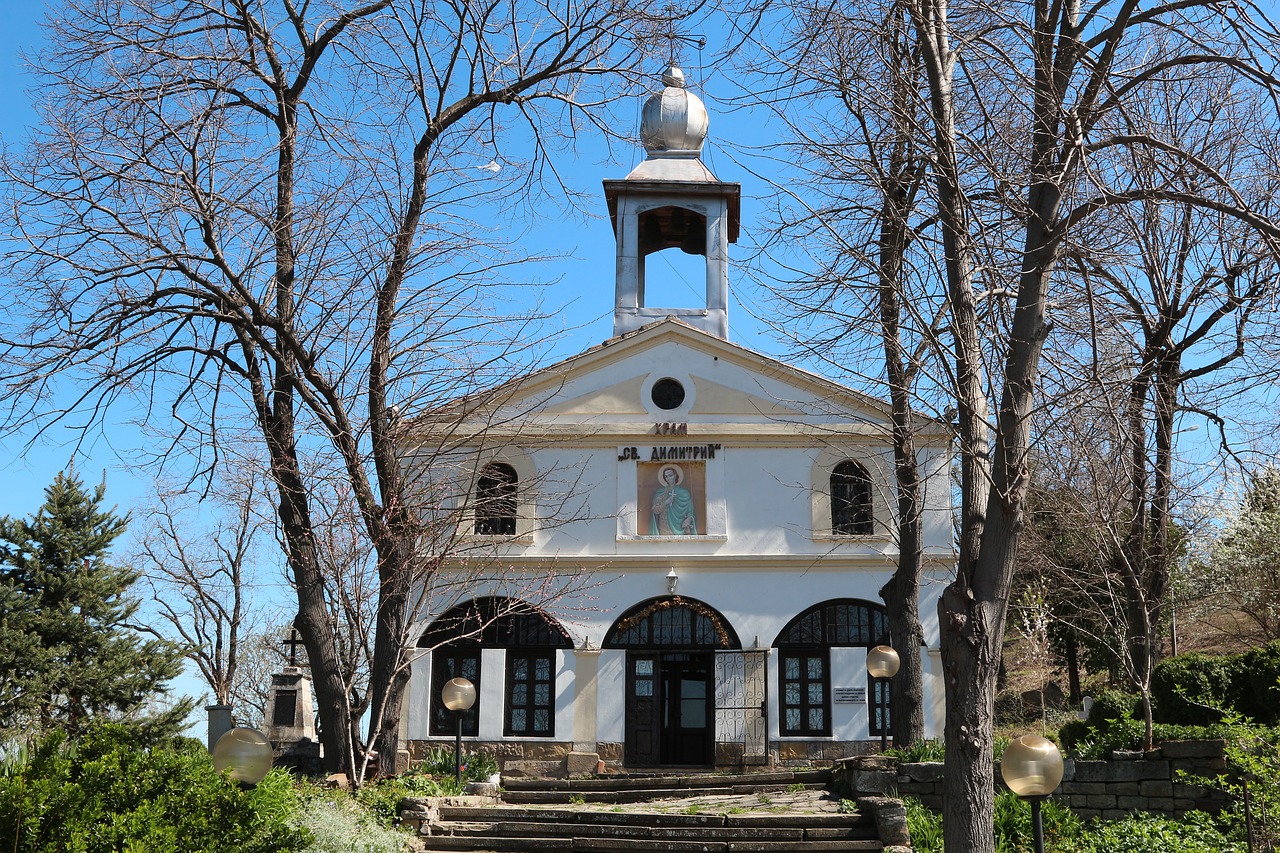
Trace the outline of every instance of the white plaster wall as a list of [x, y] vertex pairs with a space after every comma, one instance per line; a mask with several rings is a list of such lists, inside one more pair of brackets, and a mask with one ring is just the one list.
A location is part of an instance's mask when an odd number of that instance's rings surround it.
[[411, 674], [408, 690], [409, 697], [407, 711], [407, 736], [411, 739], [425, 739], [428, 735], [429, 723], [431, 672], [430, 655], [423, 655], [416, 658], [411, 665]]
[[[806, 594], [776, 594], [758, 599], [750, 609], [742, 590], [719, 596], [711, 593], [714, 579], [704, 575], [689, 595], [716, 607], [731, 623], [745, 648], [754, 647], [757, 635], [764, 646], [769, 647], [779, 630], [795, 615], [822, 598], [809, 601]], [[625, 685], [625, 650], [605, 649], [599, 655], [597, 706], [597, 741], [606, 742], [624, 741]], [[505, 676], [505, 650], [495, 649], [482, 652], [481, 739], [501, 739]], [[409, 693], [407, 732], [410, 739], [428, 738], [430, 703], [438, 698], [430, 695], [430, 655], [425, 655], [414, 661]], [[557, 655], [556, 699], [555, 704], [556, 724], [554, 740], [567, 741], [575, 739], [573, 703], [575, 688], [574, 653], [563, 651]], [[921, 649], [924, 687], [926, 737], [938, 737], [942, 731], [944, 706], [940, 657], [935, 649]], [[834, 648], [831, 654], [831, 687], [866, 687], [865, 648]], [[858, 740], [869, 738], [867, 705], [832, 704], [833, 740]], [[777, 650], [768, 657], [769, 727], [770, 739], [779, 739]], [[618, 612], [612, 611], [578, 623], [579, 630], [585, 628], [597, 646]], [[639, 586], [642, 580], [665, 583], [665, 579], [633, 577], [614, 591], [632, 590], [636, 601], [646, 591]]]
[[481, 649], [480, 682], [477, 701], [479, 707], [478, 728], [478, 739], [483, 741], [492, 740], [500, 740], [503, 736], [503, 718], [505, 683], [505, 649]]
[[597, 741], [619, 743], [624, 741], [625, 735], [624, 721], [625, 703], [625, 650], [606, 649], [601, 652], [600, 658], [598, 703], [597, 712]]
[[[832, 598], [856, 598], [879, 603], [879, 590], [897, 564], [896, 547], [890, 535], [841, 539], [814, 536], [811, 480], [816, 459], [829, 448], [857, 448], [856, 458], [878, 458], [885, 473], [893, 470], [884, 418], [871, 408], [835, 410], [835, 404], [765, 358], [751, 364], [670, 339], [646, 347], [610, 342], [590, 370], [569, 371], [542, 402], [559, 405], [609, 392], [622, 402], [612, 408], [527, 416], [523, 436], [510, 440], [530, 456], [537, 471], [536, 507], [540, 518], [529, 537], [492, 549], [515, 570], [589, 572], [605, 583], [549, 609], [571, 633], [575, 646], [587, 640], [599, 647], [610, 626], [626, 608], [667, 593], [666, 573], [674, 568], [679, 578], [677, 593], [705, 602], [725, 616], [744, 647], [770, 646], [787, 621], [815, 603]], [[707, 463], [708, 536], [660, 539], [636, 535], [636, 461], [618, 459], [624, 448], [638, 447], [645, 462], [652, 447], [695, 446], [711, 443], [723, 445]], [[920, 611], [929, 647], [937, 646], [936, 601], [954, 571], [948, 449], [926, 446], [919, 453], [927, 476], [924, 538], [927, 575], [921, 591]], [[624, 652], [606, 649], [600, 656], [597, 740], [623, 740]], [[504, 668], [500, 650], [485, 651], [482, 698], [493, 712], [481, 716], [482, 737], [501, 738]], [[565, 655], [557, 677], [556, 740], [572, 740], [573, 655]], [[410, 737], [426, 737], [429, 663], [415, 662], [409, 711]], [[834, 649], [832, 686], [865, 686], [865, 653], [858, 649]], [[690, 393], [677, 410], [657, 410], [642, 390], [664, 375], [681, 379]], [[925, 657], [926, 724], [931, 734], [940, 731], [942, 691], [936, 656]], [[835, 739], [866, 738], [866, 707], [832, 705]], [[703, 398], [734, 392], [764, 413], [699, 414], [699, 388]], [[828, 425], [834, 430], [862, 422], [870, 429], [867, 435], [806, 438], [801, 431]], [[770, 655], [771, 736], [777, 738], [777, 655]], [[689, 423], [692, 435], [654, 435], [654, 423]], [[887, 477], [874, 494], [891, 518], [895, 507]], [[547, 431], [572, 425], [576, 438], [541, 439], [544, 425]], [[859, 673], [860, 682], [848, 685], [837, 675], [846, 670]], [[538, 409], [521, 399], [511, 411]], [[608, 346], [629, 354], [610, 360]], [[617, 397], [624, 386], [635, 399]], [[504, 591], [475, 588], [475, 595]]]
[[[591, 448], [557, 448], [537, 450], [531, 454], [539, 471], [573, 472], [578, 501], [557, 490], [540, 494], [537, 502], [541, 516], [532, 546], [517, 546], [507, 553], [524, 557], [647, 556], [803, 555], [874, 558], [886, 565], [896, 565], [896, 546], [891, 535], [852, 537], [846, 541], [814, 536], [810, 476], [819, 448], [774, 446], [756, 440], [723, 447], [706, 463], [708, 532], [700, 536], [676, 540], [639, 535], [637, 524], [637, 463], [618, 458], [626, 447], [636, 447], [647, 462], [653, 447], [697, 446], [708, 442], [692, 436], [638, 438], [632, 445]], [[937, 557], [950, 556], [950, 511], [935, 505], [926, 516], [926, 548]], [[891, 519], [895, 513], [892, 495], [887, 484], [872, 497]], [[558, 520], [553, 514], [569, 506], [573, 513]], [[875, 455], [888, 456], [888, 451], [881, 449]]]

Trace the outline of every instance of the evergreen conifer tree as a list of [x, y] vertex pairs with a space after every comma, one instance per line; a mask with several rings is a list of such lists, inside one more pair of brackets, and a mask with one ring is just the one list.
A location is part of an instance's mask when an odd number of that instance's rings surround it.
[[129, 519], [101, 506], [106, 486], [100, 485], [90, 493], [76, 476], [60, 473], [46, 490], [46, 503], [29, 519], [0, 518], [0, 730], [62, 728], [74, 733], [96, 718], [135, 720], [163, 729], [176, 729], [192, 708], [189, 699], [162, 713], [147, 715], [147, 704], [165, 691], [165, 684], [182, 670], [182, 652], [173, 643], [143, 637], [128, 625], [140, 603], [126, 594], [139, 574], [108, 563], [109, 546], [124, 532]]

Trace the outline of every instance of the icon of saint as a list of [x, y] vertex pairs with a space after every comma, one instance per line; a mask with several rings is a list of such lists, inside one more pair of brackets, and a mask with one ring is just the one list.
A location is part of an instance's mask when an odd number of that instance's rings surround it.
[[696, 523], [693, 499], [688, 489], [683, 487], [684, 473], [680, 465], [668, 464], [659, 469], [659, 484], [653, 492], [651, 504], [649, 535], [697, 535]]

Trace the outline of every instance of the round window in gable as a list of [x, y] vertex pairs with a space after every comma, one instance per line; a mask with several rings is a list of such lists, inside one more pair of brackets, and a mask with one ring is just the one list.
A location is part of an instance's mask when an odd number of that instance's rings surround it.
[[658, 408], [665, 410], [672, 410], [678, 408], [685, 400], [685, 389], [680, 382], [672, 378], [664, 378], [657, 381], [653, 386], [651, 392], [651, 399]]

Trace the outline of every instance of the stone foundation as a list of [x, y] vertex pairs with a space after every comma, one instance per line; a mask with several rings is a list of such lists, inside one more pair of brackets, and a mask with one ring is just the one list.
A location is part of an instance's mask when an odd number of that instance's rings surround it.
[[[594, 754], [575, 750], [573, 742], [519, 741], [485, 742], [464, 741], [463, 748], [467, 754], [486, 754], [494, 757], [503, 775], [562, 777], [568, 775], [583, 775], [589, 772], [622, 772], [627, 769], [624, 764], [624, 744], [616, 742], [598, 742]], [[795, 768], [826, 767], [836, 761], [878, 752], [879, 744], [873, 741], [774, 741], [767, 755], [747, 755], [741, 742], [717, 742], [715, 746], [715, 768], [724, 771], [736, 771], [766, 767]], [[449, 738], [408, 741], [407, 751], [410, 764], [422, 763], [430, 751], [436, 749], [453, 749], [454, 741]], [[591, 763], [599, 762], [592, 771], [585, 770], [587, 760], [576, 758], [582, 755], [595, 755]]]
[[826, 766], [835, 761], [866, 755], [878, 752], [880, 743], [868, 741], [776, 741], [771, 744], [771, 757], [775, 765], [783, 767], [799, 767]]
[[[468, 754], [483, 754], [493, 756], [500, 766], [511, 760], [546, 761], [562, 761], [573, 749], [573, 742], [476, 742], [464, 740], [462, 746], [464, 752]], [[452, 752], [455, 741], [450, 738], [427, 740], [410, 740], [407, 745], [411, 761], [416, 763], [425, 760], [429, 752], [438, 749], [446, 749]]]

